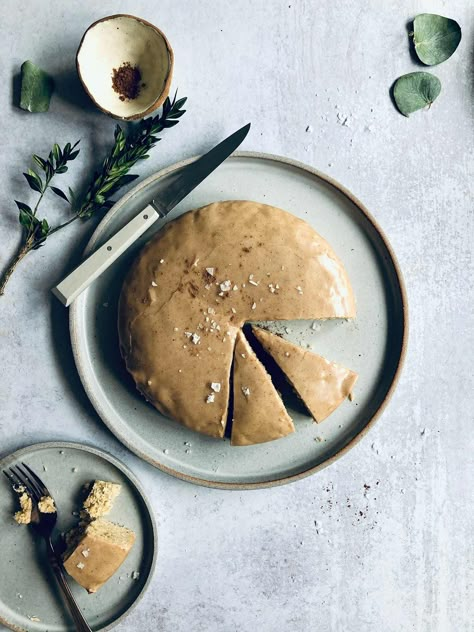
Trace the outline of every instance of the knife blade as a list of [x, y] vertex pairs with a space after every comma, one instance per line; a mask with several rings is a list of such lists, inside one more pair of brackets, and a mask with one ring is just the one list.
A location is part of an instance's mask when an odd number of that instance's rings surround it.
[[159, 219], [167, 216], [174, 207], [178, 204], [224, 161], [242, 142], [247, 135], [250, 128], [250, 123], [244, 126], [222, 141], [208, 152], [184, 168], [179, 174], [159, 196], [153, 200], [120, 230], [86, 259], [51, 291], [67, 307], [131, 245], [149, 228]]

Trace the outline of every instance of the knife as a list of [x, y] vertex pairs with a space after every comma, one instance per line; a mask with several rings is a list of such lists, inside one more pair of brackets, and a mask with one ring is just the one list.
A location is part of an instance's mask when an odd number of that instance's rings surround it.
[[179, 174], [167, 188], [112, 237], [83, 262], [51, 291], [67, 307], [131, 245], [149, 228], [158, 220], [163, 218], [210, 174], [240, 145], [247, 135], [250, 128], [249, 123], [225, 139], [208, 152], [192, 163], [183, 168]]

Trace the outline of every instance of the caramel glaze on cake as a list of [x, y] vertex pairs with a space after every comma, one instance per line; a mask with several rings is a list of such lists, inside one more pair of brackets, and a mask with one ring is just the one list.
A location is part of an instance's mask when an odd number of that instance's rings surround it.
[[[223, 437], [228, 411], [230, 370], [237, 331], [248, 320], [273, 320], [350, 318], [355, 316], [355, 303], [351, 287], [343, 266], [328, 243], [305, 222], [282, 210], [255, 202], [229, 201], [215, 203], [195, 211], [188, 212], [170, 223], [147, 244], [133, 265], [124, 283], [119, 303], [119, 329], [121, 352], [139, 390], [157, 409], [194, 430], [216, 437]], [[212, 389], [211, 384], [219, 384], [218, 392]]]

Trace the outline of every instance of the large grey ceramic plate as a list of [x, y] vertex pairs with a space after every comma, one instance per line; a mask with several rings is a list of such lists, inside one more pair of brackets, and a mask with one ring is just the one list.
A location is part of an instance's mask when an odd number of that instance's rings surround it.
[[[199, 484], [230, 488], [256, 487], [286, 482], [310, 473], [327, 464], [346, 450], [363, 434], [380, 413], [394, 388], [403, 360], [407, 329], [406, 301], [400, 272], [388, 242], [362, 204], [338, 183], [302, 164], [274, 156], [241, 152], [228, 159], [174, 210], [171, 219], [186, 211], [218, 200], [237, 199], [256, 200], [280, 207], [308, 221], [332, 246], [344, 262], [355, 291], [359, 314], [353, 322], [325, 321], [316, 332], [309, 322], [280, 323], [274, 327], [296, 343], [308, 345], [328, 358], [342, 363], [359, 373], [355, 402], [346, 402], [321, 425], [316, 425], [289, 399], [288, 405], [298, 431], [284, 439], [256, 446], [241, 448], [231, 447], [229, 443], [199, 435], [162, 416], [139, 395], [125, 369], [119, 351], [116, 322], [118, 297], [125, 273], [141, 247], [162, 224], [156, 225], [74, 303], [70, 315], [71, 336], [76, 363], [84, 386], [96, 410], [112, 431], [135, 453], [168, 473]], [[113, 234], [149, 201], [189, 160], [149, 177], [116, 204], [96, 230], [88, 247], [88, 253]]]
[[[109, 516], [111, 520], [133, 529], [137, 537], [131, 552], [115, 575], [95, 594], [89, 594], [71, 579], [69, 583], [76, 599], [90, 626], [95, 631], [110, 629], [126, 615], [143, 594], [152, 575], [156, 558], [156, 528], [150, 507], [137, 480], [123, 464], [109, 454], [87, 446], [74, 443], [55, 442], [32, 445], [3, 458], [0, 462], [0, 470], [24, 461], [38, 473], [54, 497], [58, 508], [58, 531], [66, 531], [78, 521], [71, 513], [77, 509], [82, 486], [93, 479], [108, 480], [122, 484], [122, 489]], [[53, 574], [49, 569], [44, 547], [34, 539], [31, 527], [16, 525], [11, 514], [17, 507], [17, 501], [6, 478], [2, 477], [0, 484], [0, 623], [18, 631], [28, 630], [50, 632], [72, 632], [75, 628], [66, 607], [63, 603]], [[133, 571], [139, 571], [138, 579], [133, 579]]]

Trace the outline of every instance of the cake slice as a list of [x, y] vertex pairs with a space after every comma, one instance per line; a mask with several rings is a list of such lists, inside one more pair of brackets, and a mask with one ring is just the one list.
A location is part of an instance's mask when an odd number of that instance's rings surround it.
[[294, 431], [294, 425], [287, 413], [285, 407], [268, 374], [258, 359], [240, 329], [237, 336], [234, 354], [233, 387], [234, 400], [233, 405], [233, 420], [231, 438], [231, 444], [235, 446], [242, 446], [267, 442], [286, 436]]
[[76, 529], [69, 539], [69, 545], [64, 555], [64, 567], [70, 576], [90, 593], [94, 593], [105, 583], [109, 580], [122, 564], [133, 546], [135, 539], [135, 535], [133, 531], [117, 524], [112, 523], [102, 518], [98, 518], [89, 523], [84, 523]]
[[303, 349], [292, 343], [278, 336], [258, 327], [253, 327], [253, 333], [262, 346], [278, 365], [316, 422], [320, 423], [325, 419], [351, 394], [358, 375], [354, 372], [334, 362], [330, 362], [321, 356]]
[[119, 495], [121, 488], [121, 484], [105, 481], [95, 480], [86, 499], [83, 504], [83, 508], [87, 513], [89, 517], [93, 519], [102, 517], [109, 513], [117, 496]]

